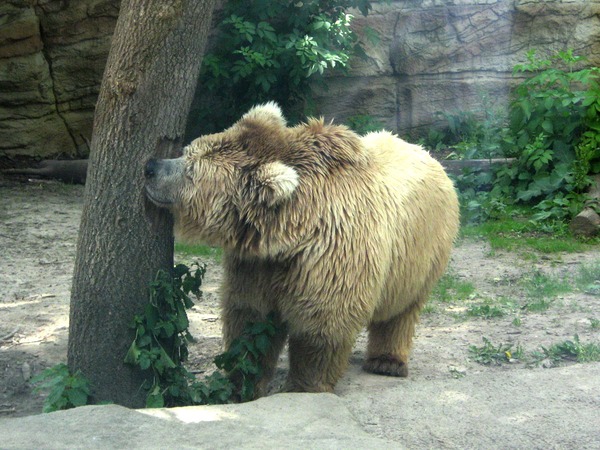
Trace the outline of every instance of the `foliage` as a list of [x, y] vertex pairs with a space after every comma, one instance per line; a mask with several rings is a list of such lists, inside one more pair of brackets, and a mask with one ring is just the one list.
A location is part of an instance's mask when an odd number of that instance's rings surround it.
[[[561, 294], [571, 291], [572, 287], [567, 279], [548, 275], [538, 270], [529, 273], [523, 274], [520, 283], [525, 288], [528, 298], [533, 299], [544, 299], [548, 298], [552, 299]], [[530, 306], [526, 309], [532, 310]]]
[[257, 381], [263, 376], [263, 370], [260, 364], [260, 358], [266, 355], [270, 349], [272, 339], [276, 333], [276, 329], [274, 323], [274, 315], [270, 314], [265, 322], [248, 323], [241, 336], [234, 340], [227, 351], [215, 358], [215, 364], [218, 368], [226, 371], [232, 379], [239, 380], [239, 394], [241, 401], [247, 401], [252, 400], [255, 396], [255, 388]]
[[[188, 353], [187, 343], [193, 339], [188, 329], [189, 323], [186, 310], [194, 306], [189, 294], [200, 295], [200, 289], [206, 266], [197, 266], [193, 271], [182, 263], [175, 267], [172, 274], [160, 270], [151, 286], [151, 297], [143, 315], [136, 316], [133, 325], [137, 333], [124, 361], [152, 372], [152, 381], [145, 386], [148, 391], [146, 407], [180, 406], [196, 404], [219, 404], [231, 402], [235, 399], [247, 401], [254, 397], [254, 385], [262, 373], [258, 358], [268, 352], [275, 329], [272, 316], [265, 322], [248, 324], [240, 337], [232, 342], [229, 350], [215, 358], [215, 366], [228, 372], [229, 377], [217, 371], [202, 381], [196, 381], [194, 376], [182, 364], [187, 361]], [[240, 386], [235, 385], [230, 378], [242, 379]]]
[[485, 319], [489, 319], [499, 317], [503, 317], [505, 314], [504, 310], [499, 307], [485, 303], [481, 304], [471, 305], [467, 310], [467, 316], [476, 317], [480, 317]]
[[204, 58], [200, 84], [214, 94], [215, 100], [200, 113], [199, 120], [209, 132], [221, 129], [254, 104], [268, 100], [275, 100], [285, 107], [306, 101], [310, 90], [309, 80], [330, 70], [347, 67], [352, 54], [362, 51], [357, 37], [350, 27], [353, 17], [347, 10], [353, 7], [358, 8], [363, 15], [367, 15], [372, 6], [370, 0], [343, 0], [288, 2], [278, 2], [263, 0], [249, 2], [234, 0], [225, 3], [222, 12], [223, 19], [218, 26], [217, 42]]
[[436, 285], [432, 293], [432, 299], [444, 303], [452, 301], [453, 299], [462, 300], [468, 299], [475, 291], [474, 285], [470, 282], [466, 282], [459, 279], [457, 275], [450, 273], [445, 273], [440, 279]]
[[383, 130], [385, 127], [382, 122], [375, 118], [369, 115], [357, 114], [358, 115], [351, 116], [346, 119], [347, 126], [357, 133], [363, 135], [372, 132]]
[[488, 365], [494, 364], [499, 365], [505, 362], [509, 362], [512, 357], [511, 348], [512, 350], [512, 344], [500, 344], [497, 346], [493, 345], [490, 340], [483, 336], [483, 346], [479, 347], [472, 345], [468, 348], [473, 360], [481, 364]]
[[597, 145], [600, 140], [600, 69], [593, 67], [575, 71], [574, 66], [585, 60], [581, 57], [574, 56], [572, 50], [560, 52], [552, 59], [539, 59], [533, 50], [527, 53], [528, 63], [515, 66], [514, 75], [524, 74], [528, 76], [516, 89], [510, 112], [510, 126], [518, 156], [517, 164], [497, 172], [499, 194], [515, 194], [518, 201], [535, 203], [538, 212], [532, 219], [538, 222], [549, 220], [563, 221], [570, 218], [582, 209], [585, 197], [582, 193], [589, 184], [588, 174], [600, 171], [600, 149]]
[[545, 359], [549, 359], [554, 366], [560, 362], [565, 360], [569, 361], [586, 362], [600, 361], [600, 345], [593, 343], [584, 344], [580, 342], [579, 336], [575, 335], [573, 340], [567, 340], [563, 342], [555, 344], [549, 347], [541, 346], [541, 351], [535, 351], [532, 355], [534, 365]]
[[586, 201], [585, 192], [590, 183], [589, 174], [600, 173], [600, 68], [592, 67], [574, 70], [586, 60], [573, 54], [572, 50], [560, 52], [550, 59], [540, 59], [533, 50], [527, 53], [528, 62], [514, 67], [514, 76], [521, 79], [514, 92], [507, 121], [500, 120], [500, 115], [489, 114], [484, 101], [482, 111], [439, 114], [448, 124], [445, 133], [432, 133], [451, 145], [452, 151], [447, 158], [485, 158], [497, 156], [514, 157], [517, 161], [511, 165], [502, 165], [490, 173], [466, 171], [458, 177], [456, 183], [460, 193], [463, 223], [480, 223], [503, 214], [505, 207], [513, 203], [527, 204], [535, 207], [531, 219], [533, 223], [550, 231], [562, 231], [564, 224], [582, 209]]
[[506, 144], [510, 142], [505, 124], [506, 120], [506, 112], [503, 108], [490, 107], [493, 102], [486, 93], [481, 92], [479, 106], [467, 111], [459, 110], [448, 112], [439, 112], [435, 115], [443, 126], [430, 128], [424, 143], [426, 147], [438, 152], [450, 149], [452, 151], [444, 158], [451, 159], [487, 159], [504, 155], [507, 150]]
[[520, 344], [513, 350], [513, 344], [500, 344], [496, 346], [487, 338], [483, 337], [484, 346], [478, 347], [472, 344], [469, 348], [471, 359], [480, 364], [489, 365], [493, 364], [498, 365], [516, 360], [523, 360], [529, 365], [536, 366], [545, 360], [549, 360], [550, 364], [546, 367], [553, 367], [564, 361], [573, 361], [582, 363], [600, 361], [600, 345], [593, 343], [589, 343], [585, 344], [581, 342], [578, 335], [575, 335], [573, 339], [554, 344], [548, 347], [543, 346], [527, 355]]
[[90, 393], [90, 383], [79, 371], [72, 376], [66, 364], [61, 363], [47, 369], [32, 379], [32, 383], [37, 385], [33, 392], [48, 391], [48, 395], [44, 401], [43, 412], [51, 412], [59, 410], [63, 410], [85, 405], [87, 404]]
[[138, 315], [134, 318], [135, 338], [125, 358], [125, 362], [139, 366], [142, 370], [152, 370], [152, 386], [146, 386], [149, 390], [147, 401], [147, 407], [177, 406], [191, 403], [191, 395], [187, 387], [190, 375], [181, 364], [188, 358], [187, 342], [193, 339], [188, 330], [189, 323], [186, 310], [194, 306], [189, 293], [200, 295], [200, 288], [205, 271], [205, 266], [197, 266], [193, 274], [186, 265], [180, 264], [173, 269], [173, 274], [160, 270], [150, 286], [150, 300], [146, 307], [143, 315]]

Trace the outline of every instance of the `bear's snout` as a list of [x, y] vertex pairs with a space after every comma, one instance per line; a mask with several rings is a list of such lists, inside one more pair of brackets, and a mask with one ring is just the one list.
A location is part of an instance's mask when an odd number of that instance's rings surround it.
[[144, 174], [146, 179], [153, 178], [156, 174], [157, 166], [158, 164], [156, 159], [150, 159], [146, 164]]
[[145, 188], [148, 198], [160, 207], [167, 207], [175, 202], [177, 197], [177, 193], [181, 190], [184, 170], [184, 161], [182, 158], [176, 159], [156, 159], [152, 158], [144, 165]]

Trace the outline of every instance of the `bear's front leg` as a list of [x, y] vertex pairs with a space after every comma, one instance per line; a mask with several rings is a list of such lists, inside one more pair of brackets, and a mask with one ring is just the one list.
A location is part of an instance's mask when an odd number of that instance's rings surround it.
[[283, 390], [287, 392], [333, 392], [335, 385], [346, 369], [354, 340], [354, 338], [344, 339], [307, 335], [290, 335], [289, 344], [289, 351], [290, 367], [287, 380]]
[[[255, 399], [266, 395], [268, 385], [274, 374], [279, 355], [285, 343], [287, 331], [285, 326], [277, 315], [275, 321], [275, 335], [270, 338], [270, 347], [266, 354], [261, 356], [259, 364], [262, 369], [262, 375], [255, 387]], [[266, 316], [251, 308], [243, 307], [228, 307], [223, 309], [223, 336], [225, 349], [229, 350], [233, 341], [241, 336], [249, 323], [261, 322], [266, 320]], [[231, 379], [238, 389], [240, 389], [242, 381], [238, 375], [230, 374]]]

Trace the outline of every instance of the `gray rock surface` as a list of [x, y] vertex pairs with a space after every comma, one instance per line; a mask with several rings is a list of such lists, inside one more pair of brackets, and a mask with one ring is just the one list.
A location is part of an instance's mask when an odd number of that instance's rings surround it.
[[587, 56], [591, 65], [600, 66], [600, 0], [561, 0], [546, 2], [522, 0], [503, 1], [485, 0], [406, 0], [374, 4], [374, 11], [366, 18], [357, 14], [355, 22], [357, 32], [364, 36], [368, 28], [377, 32], [379, 40], [372, 43], [365, 37], [367, 61], [354, 61], [348, 78], [329, 78], [327, 89], [320, 90], [317, 102], [321, 113], [328, 117], [344, 118], [358, 114], [367, 114], [376, 118], [389, 128], [397, 131], [418, 130], [425, 132], [436, 119], [436, 112], [482, 111], [494, 108], [499, 112], [506, 110], [511, 86], [513, 65], [526, 62], [526, 51], [537, 48], [539, 55], [547, 57], [561, 50], [574, 49], [575, 54]]
[[397, 379], [368, 375], [354, 366], [337, 388], [337, 394], [278, 394], [247, 404], [147, 410], [130, 410], [117, 406], [89, 406], [63, 412], [0, 420], [1, 447], [6, 449], [93, 448], [126, 448], [289, 449], [381, 449], [424, 448], [460, 449], [469, 448], [502, 449], [520, 448], [537, 449], [568, 448], [589, 449], [600, 448], [600, 362], [552, 369], [514, 370], [471, 374], [457, 379], [429, 380]]

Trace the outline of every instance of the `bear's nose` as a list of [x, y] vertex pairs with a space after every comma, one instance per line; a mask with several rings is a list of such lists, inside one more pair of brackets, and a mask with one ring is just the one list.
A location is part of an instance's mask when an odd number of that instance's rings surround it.
[[145, 173], [144, 171], [145, 178], [151, 178], [155, 176], [157, 167], [157, 160], [155, 159], [150, 159], [146, 164], [145, 169]]

